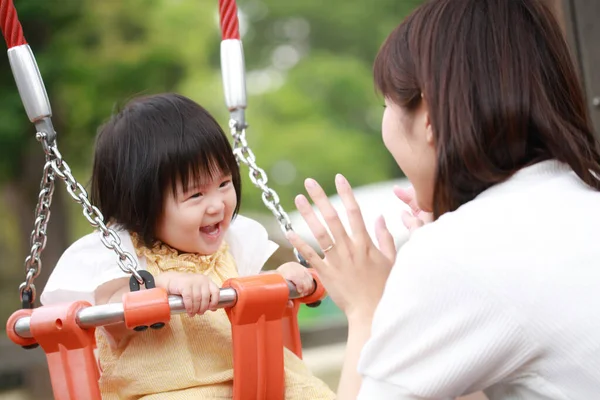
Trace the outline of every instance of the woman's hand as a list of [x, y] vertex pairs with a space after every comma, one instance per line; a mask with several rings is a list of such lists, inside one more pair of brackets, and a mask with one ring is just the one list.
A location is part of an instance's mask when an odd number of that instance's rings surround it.
[[360, 209], [354, 197], [349, 182], [339, 173], [336, 177], [336, 187], [347, 213], [353, 235], [349, 236], [323, 190], [315, 180], [309, 178], [305, 182], [306, 190], [323, 216], [331, 235], [321, 223], [307, 199], [302, 195], [296, 196], [296, 206], [325, 254], [324, 260], [295, 233], [290, 232], [287, 237], [293, 245], [318, 273], [328, 294], [346, 315], [349, 321], [369, 325], [375, 309], [381, 297], [387, 279], [395, 259], [396, 253], [393, 237], [389, 232], [382, 217], [376, 222], [376, 234], [380, 249], [375, 246], [366, 230]]
[[417, 199], [414, 190], [412, 186], [407, 189], [403, 189], [396, 185], [393, 189], [395, 195], [402, 201], [410, 207], [411, 211], [404, 211], [402, 214], [402, 221], [404, 225], [409, 231], [410, 234], [415, 230], [433, 221], [433, 214], [428, 212], [422, 211], [418, 205]]

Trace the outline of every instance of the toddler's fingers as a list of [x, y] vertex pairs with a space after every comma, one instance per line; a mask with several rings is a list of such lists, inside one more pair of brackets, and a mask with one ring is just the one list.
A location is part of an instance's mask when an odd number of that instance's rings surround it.
[[193, 308], [194, 308], [193, 299], [193, 291], [191, 286], [190, 286], [181, 291], [181, 294], [186, 312], [190, 317], [194, 315]]
[[199, 289], [201, 292], [201, 304], [198, 313], [201, 315], [205, 313], [208, 309], [210, 305], [211, 297], [211, 295], [210, 286], [208, 282], [204, 283], [203, 283]]
[[303, 276], [299, 276], [299, 274], [295, 274], [289, 277], [288, 279], [296, 286], [296, 291], [301, 295], [303, 295], [305, 290], [304, 285], [305, 285]]
[[210, 302], [209, 309], [214, 312], [217, 308], [219, 302], [220, 294], [220, 289], [217, 285], [212, 282], [211, 282], [209, 286], [210, 294]]
[[306, 295], [312, 294], [314, 287], [314, 279], [312, 275], [307, 271], [305, 271], [303, 282], [304, 289], [303, 294]]
[[197, 285], [193, 285], [193, 315], [199, 314], [199, 310], [201, 309], [202, 301], [202, 296], [203, 294], [201, 288]]

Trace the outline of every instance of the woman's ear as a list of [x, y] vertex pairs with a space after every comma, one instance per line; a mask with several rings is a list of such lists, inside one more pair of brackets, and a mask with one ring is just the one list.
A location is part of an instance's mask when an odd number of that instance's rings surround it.
[[429, 112], [426, 112], [425, 120], [426, 136], [426, 140], [429, 145], [434, 145], [434, 139], [432, 127], [429, 116]]
[[434, 139], [432, 127], [430, 117], [429, 111], [426, 99], [424, 97], [421, 93], [422, 101], [420, 106], [421, 108], [420, 112], [422, 112], [423, 116], [422, 120], [424, 124], [425, 133], [425, 137], [427, 144], [434, 146]]

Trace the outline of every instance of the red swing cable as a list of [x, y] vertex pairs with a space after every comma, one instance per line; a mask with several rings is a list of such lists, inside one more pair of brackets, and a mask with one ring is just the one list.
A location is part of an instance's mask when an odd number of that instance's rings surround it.
[[239, 28], [239, 24], [237, 14], [237, 8], [235, 0], [219, 0], [219, 5], [220, 21], [222, 36], [222, 40], [231, 39], [240, 39]]
[[8, 47], [9, 48], [21, 45], [27, 44], [23, 32], [22, 27], [18, 19], [18, 16], [12, 0], [2, 0], [0, 3], [0, 27]]

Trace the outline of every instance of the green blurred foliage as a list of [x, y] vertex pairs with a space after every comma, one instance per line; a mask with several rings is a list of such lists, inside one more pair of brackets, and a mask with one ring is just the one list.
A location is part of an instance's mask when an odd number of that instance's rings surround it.
[[[329, 193], [333, 193], [333, 177], [336, 172], [344, 173], [354, 185], [394, 178], [402, 174], [380, 141], [381, 98], [376, 95], [371, 76], [372, 61], [385, 37], [420, 0], [284, 0], [238, 0], [247, 70], [249, 142], [286, 209], [292, 211], [294, 195], [303, 191], [303, 179], [310, 176], [320, 181]], [[86, 185], [88, 181], [95, 133], [99, 125], [130, 98], [142, 94], [176, 91], [191, 97], [207, 108], [226, 128], [229, 117], [224, 102], [220, 70], [218, 0], [18, 0], [16, 4], [26, 37], [37, 59], [52, 105], [60, 150], [73, 169], [75, 177]], [[0, 186], [27, 179], [23, 173], [24, 166], [31, 162], [27, 152], [35, 142], [33, 125], [29, 123], [17, 92], [7, 58], [1, 58], [0, 70]], [[18, 227], [13, 211], [2, 208], [0, 212], [0, 255], [3, 261], [0, 267], [0, 299], [16, 297], [16, 288], [22, 279], [22, 260], [26, 256], [16, 251], [29, 234]], [[76, 204], [69, 202], [71, 222], [57, 221], [73, 240], [91, 230]], [[242, 212], [266, 212], [257, 189], [252, 186], [243, 167], [244, 187]], [[34, 189], [40, 180], [37, 176], [31, 185]], [[44, 157], [39, 145], [39, 161]], [[60, 183], [56, 190], [65, 190]]]
[[[372, 61], [382, 41], [407, 12], [417, 4], [418, 0], [307, 1], [249, 0], [239, 2], [248, 78], [248, 138], [262, 166], [275, 175], [274, 183], [287, 207], [294, 194], [301, 190], [303, 177], [310, 176], [329, 182], [335, 172], [343, 172], [356, 184], [391, 178], [400, 173], [382, 145], [379, 135], [380, 99], [376, 96], [371, 77]], [[207, 107], [226, 126], [227, 116], [223, 100], [220, 72], [217, 0], [176, 0], [80, 1], [54, 1], [20, 0], [17, 5], [26, 36], [34, 51], [48, 90], [56, 119], [60, 119], [59, 145], [63, 154], [78, 171], [89, 171], [94, 134], [98, 126], [117, 108], [130, 98], [140, 94], [174, 90], [184, 93]], [[28, 123], [13, 82], [8, 63], [5, 59], [0, 65], [2, 104], [0, 111], [0, 183], [18, 177], [25, 145], [33, 139], [32, 126]], [[260, 202], [249, 189], [245, 194], [245, 205], [249, 210], [258, 207]], [[290, 176], [278, 176], [276, 168], [290, 163]], [[79, 178], [86, 181], [89, 175], [84, 172]]]

